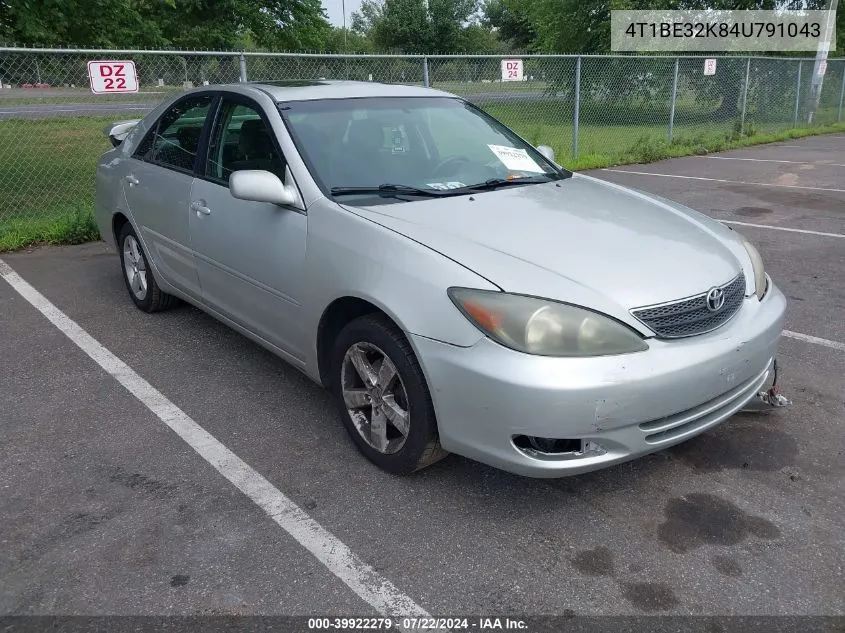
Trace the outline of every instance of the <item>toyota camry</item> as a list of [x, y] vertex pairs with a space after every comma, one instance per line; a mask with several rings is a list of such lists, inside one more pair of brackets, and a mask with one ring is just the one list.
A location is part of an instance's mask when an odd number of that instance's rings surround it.
[[433, 89], [362, 82], [312, 81], [287, 84], [245, 84], [208, 86], [169, 98], [142, 120], [121, 122], [106, 129], [114, 147], [102, 156], [97, 169], [96, 215], [103, 238], [115, 246], [130, 300], [147, 313], [165, 309], [181, 300], [193, 304], [284, 359], [330, 391], [348, 435], [366, 457], [386, 471], [403, 475], [430, 465], [451, 452], [526, 476], [553, 477], [582, 473], [657, 451], [688, 439], [730, 418], [756, 395], [772, 374], [786, 301], [766, 272], [759, 252], [735, 230], [677, 203], [561, 168], [549, 146], [534, 147], [496, 119], [459, 97]]

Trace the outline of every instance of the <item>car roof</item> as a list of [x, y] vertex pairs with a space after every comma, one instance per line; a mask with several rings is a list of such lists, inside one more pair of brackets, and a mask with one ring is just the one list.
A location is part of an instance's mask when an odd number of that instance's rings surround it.
[[277, 102], [299, 101], [321, 99], [340, 99], [370, 97], [454, 97], [455, 95], [435, 89], [409, 85], [393, 84], [386, 84], [375, 82], [353, 81], [314, 80], [312, 81], [287, 81], [248, 83], [252, 87], [257, 88], [266, 93]]

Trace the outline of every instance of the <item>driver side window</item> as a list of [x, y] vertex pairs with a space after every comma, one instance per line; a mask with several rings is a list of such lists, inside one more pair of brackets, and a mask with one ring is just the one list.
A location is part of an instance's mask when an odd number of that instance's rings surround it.
[[251, 106], [224, 99], [221, 105], [220, 111], [211, 134], [207, 159], [204, 171], [205, 177], [227, 187], [232, 172], [240, 170], [264, 170], [272, 172], [284, 182], [286, 163], [277, 150], [272, 131], [261, 116], [257, 106]]

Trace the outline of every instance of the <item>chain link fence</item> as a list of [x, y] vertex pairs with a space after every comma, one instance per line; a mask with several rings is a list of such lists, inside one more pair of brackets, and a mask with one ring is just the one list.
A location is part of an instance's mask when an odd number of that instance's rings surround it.
[[[18, 223], [85, 211], [92, 207], [96, 159], [110, 147], [101, 130], [112, 121], [140, 118], [169, 95], [207, 84], [255, 81], [334, 79], [427, 85], [460, 95], [496, 116], [532, 143], [552, 145], [562, 165], [647, 160], [673, 144], [706, 147], [746, 135], [828, 124], [843, 120], [843, 88], [845, 84], [845, 60], [828, 60], [816, 106], [815, 91], [818, 85], [814, 59], [719, 57], [714, 75], [704, 75], [704, 57], [610, 56], [523, 56], [523, 81], [502, 81], [501, 56], [418, 56], [285, 54], [221, 52], [62, 50], [0, 48], [0, 235]], [[133, 60], [140, 86], [138, 93], [95, 95], [90, 91], [87, 66], [91, 60]]]

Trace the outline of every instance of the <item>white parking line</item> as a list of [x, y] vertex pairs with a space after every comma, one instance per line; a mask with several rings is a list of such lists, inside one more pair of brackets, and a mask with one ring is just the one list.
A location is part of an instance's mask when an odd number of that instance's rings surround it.
[[761, 224], [750, 223], [738, 221], [726, 220], [718, 219], [718, 221], [724, 224], [736, 225], [775, 230], [815, 235], [828, 237], [841, 238], [845, 238], [845, 234], [832, 233], [801, 229]]
[[0, 259], [0, 276], [75, 344], [131, 393], [204, 459], [249, 498], [356, 594], [383, 616], [428, 616], [426, 611], [352, 552], [344, 543], [330, 533], [250, 466], [210, 434], [48, 300]]
[[845, 343], [840, 342], [817, 337], [800, 333], [785, 330], [781, 333], [787, 337], [803, 341], [824, 346], [842, 351], [845, 351]]
[[845, 167], [845, 164], [829, 163], [822, 162], [778, 160], [772, 159], [762, 159], [738, 157], [714, 156], [695, 156], [694, 158], [706, 159], [729, 160], [747, 161], [756, 162], [765, 162], [791, 164], [820, 166], [841, 167]]
[[601, 170], [603, 171], [639, 175], [696, 180], [755, 186], [786, 188], [821, 191], [825, 191], [845, 193], [845, 189], [816, 187], [792, 185], [761, 183], [750, 182], [692, 176], [671, 174], [666, 174], [647, 172], [606, 168]]

